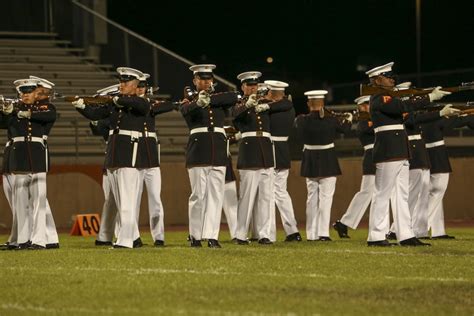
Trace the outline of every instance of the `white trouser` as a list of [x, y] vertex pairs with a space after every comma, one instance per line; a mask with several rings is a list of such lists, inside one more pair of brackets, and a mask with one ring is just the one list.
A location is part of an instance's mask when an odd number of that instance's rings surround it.
[[98, 236], [96, 240], [107, 242], [112, 242], [113, 240], [116, 223], [118, 219], [117, 212], [117, 208], [115, 200], [113, 195], [112, 188], [113, 184], [111, 183], [113, 177], [108, 169], [105, 176], [103, 174], [102, 183], [102, 187], [104, 194], [104, 202], [102, 210], [101, 218], [101, 222]]
[[[3, 182], [4, 192], [9, 205], [12, 211], [12, 224], [11, 233], [8, 240], [9, 244], [17, 245], [17, 236], [18, 230], [17, 219], [11, 204], [12, 198], [12, 190], [14, 178], [14, 174], [3, 174]], [[48, 200], [46, 200], [46, 244], [59, 243], [59, 240], [54, 220]], [[27, 213], [29, 214], [26, 225], [30, 232], [29, 234], [31, 239], [32, 227], [32, 213], [28, 209]], [[29, 200], [28, 207], [31, 202]]]
[[223, 208], [229, 230], [230, 235], [231, 239], [235, 238], [237, 227], [237, 219], [238, 201], [236, 181], [226, 182], [224, 188], [224, 195]]
[[[411, 216], [413, 231], [416, 237], [424, 237], [428, 236], [428, 211], [430, 179], [430, 171], [427, 169], [413, 169], [409, 171], [409, 185], [408, 204]], [[393, 214], [396, 212], [395, 202], [395, 189], [392, 193], [391, 204]], [[396, 232], [395, 220], [390, 227], [390, 231], [397, 233]]]
[[273, 197], [273, 168], [266, 169], [250, 170], [239, 170], [241, 184], [240, 185], [240, 193], [237, 217], [237, 229], [236, 238], [243, 240], [247, 240], [247, 234], [253, 213], [256, 213], [252, 223], [257, 231], [257, 235], [258, 239], [265, 238], [271, 239], [271, 209], [274, 202]]
[[[274, 169], [274, 198], [275, 202], [272, 206], [272, 217], [275, 217], [275, 204], [278, 209], [280, 214], [283, 227], [287, 236], [294, 233], [298, 233], [297, 223], [295, 218], [293, 206], [291, 198], [287, 190], [287, 181], [289, 173], [289, 169]], [[271, 240], [274, 241], [276, 240], [276, 220], [272, 220]]]
[[348, 208], [343, 216], [340, 221], [345, 225], [353, 229], [357, 228], [364, 214], [372, 199], [374, 189], [375, 185], [375, 175], [363, 175], [359, 192], [355, 194]]
[[408, 203], [412, 219], [412, 227], [416, 237], [428, 237], [428, 220], [429, 200], [430, 178], [430, 169], [414, 169], [410, 170], [409, 179], [410, 177], [409, 194]]
[[[13, 189], [14, 175], [12, 174], [3, 174], [2, 177], [3, 188], [5, 196], [12, 212], [12, 222], [11, 233], [8, 239], [9, 244], [17, 245], [17, 240], [18, 230], [17, 219], [15, 214], [14, 209], [12, 206], [12, 195]], [[29, 224], [27, 224], [28, 226], [29, 228]]]
[[137, 204], [137, 225], [136, 229], [138, 230], [140, 206], [144, 183], [147, 191], [150, 228], [151, 235], [154, 241], [159, 240], [164, 241], [164, 211], [161, 199], [161, 174], [160, 167], [140, 169], [140, 183]]
[[54, 244], [59, 243], [59, 240], [56, 228], [55, 223], [49, 203], [48, 199], [46, 199], [46, 244]]
[[429, 195], [428, 218], [428, 226], [431, 230], [431, 236], [434, 237], [446, 235], [445, 227], [444, 222], [444, 216], [443, 199], [448, 185], [449, 179], [449, 173], [439, 173], [435, 174], [430, 174], [430, 190]]
[[136, 203], [139, 192], [140, 178], [139, 170], [135, 168], [119, 168], [110, 170], [110, 183], [117, 207], [118, 213], [118, 224], [119, 228], [117, 234], [117, 238], [116, 245], [133, 248], [134, 235], [137, 224], [136, 217]]
[[30, 240], [33, 244], [45, 246], [47, 242], [46, 233], [46, 217], [47, 209], [46, 186], [46, 172], [40, 173], [15, 174], [13, 179], [12, 196], [12, 204], [18, 227], [18, 232], [17, 243], [21, 244]]
[[220, 227], [220, 223], [224, 197], [225, 174], [226, 166], [209, 166], [207, 167], [197, 167], [189, 168], [188, 171], [191, 187], [191, 194], [189, 198], [189, 232], [191, 236], [197, 240], [208, 239], [218, 239]]
[[324, 178], [306, 178], [307, 189], [306, 216], [306, 232], [307, 240], [315, 240], [321, 237], [329, 237], [329, 230], [331, 209], [336, 185], [337, 177], [326, 177]]
[[389, 229], [389, 205], [392, 191], [395, 190], [393, 198], [394, 208], [393, 212], [398, 241], [402, 241], [414, 237], [414, 234], [411, 225], [411, 218], [408, 203], [409, 173], [409, 164], [408, 160], [397, 160], [388, 162], [376, 163], [375, 188], [370, 209], [368, 241], [381, 241], [386, 239], [385, 235]]
[[[252, 215], [251, 217], [248, 231], [249, 231], [251, 237], [249, 238], [254, 239], [259, 239], [259, 234], [257, 225], [255, 224], [258, 216], [258, 199], [254, 204], [253, 210], [252, 211]], [[271, 215], [270, 220], [273, 224], [274, 218], [273, 220], [274, 214], [272, 217], [272, 212], [271, 210], [270, 217]]]

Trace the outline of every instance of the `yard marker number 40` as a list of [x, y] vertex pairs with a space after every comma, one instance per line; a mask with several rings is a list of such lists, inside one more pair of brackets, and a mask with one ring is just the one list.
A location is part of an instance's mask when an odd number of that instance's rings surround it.
[[81, 236], [95, 236], [98, 234], [100, 226], [100, 218], [99, 214], [77, 214], [70, 235]]

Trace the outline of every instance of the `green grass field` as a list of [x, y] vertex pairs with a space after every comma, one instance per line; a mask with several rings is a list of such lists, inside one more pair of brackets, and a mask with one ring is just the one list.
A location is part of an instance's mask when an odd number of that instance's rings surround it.
[[[238, 246], [225, 241], [229, 237], [225, 231], [221, 237], [223, 249], [191, 249], [185, 241], [188, 232], [167, 232], [166, 248], [153, 248], [148, 233], [142, 233], [147, 246], [134, 250], [98, 248], [93, 245], [94, 238], [61, 236], [61, 249], [42, 251], [0, 251], [0, 315], [61, 314], [73, 315], [96, 314], [131, 315], [135, 314], [192, 315], [352, 315], [378, 314], [474, 315], [474, 228], [458, 228], [448, 230], [458, 239], [449, 241], [432, 241], [433, 247], [411, 248], [394, 247], [389, 249], [367, 247], [365, 241], [367, 230], [351, 231], [352, 239], [327, 243], [289, 243], [279, 242], [271, 246], [264, 246], [254, 243], [248, 246]], [[6, 240], [7, 236], [0, 236], [1, 240]]]

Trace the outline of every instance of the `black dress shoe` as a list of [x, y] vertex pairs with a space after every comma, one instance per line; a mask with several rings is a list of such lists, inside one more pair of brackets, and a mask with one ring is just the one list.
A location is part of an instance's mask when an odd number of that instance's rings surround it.
[[105, 241], [95, 240], [95, 246], [113, 246], [113, 245], [112, 241]]
[[298, 241], [298, 242], [302, 241], [302, 238], [299, 232], [298, 232], [291, 234], [287, 236], [286, 235], [285, 242], [289, 242]]
[[258, 243], [261, 244], [266, 245], [270, 245], [274, 243], [267, 238], [262, 238], [258, 240]]
[[15, 249], [18, 250], [23, 250], [27, 249], [32, 245], [31, 242], [32, 241], [27, 241], [27, 242], [19, 244], [18, 245]]
[[137, 239], [133, 241], [133, 248], [139, 248], [143, 246], [143, 243], [140, 237], [138, 238]]
[[47, 249], [45, 248], [47, 247], [36, 244], [32, 244], [26, 249], [31, 250], [42, 250]]
[[47, 243], [45, 248], [48, 249], [58, 249], [60, 248], [59, 243], [49, 243], [48, 245]]
[[162, 240], [157, 240], [154, 242], [154, 246], [157, 247], [164, 247], [165, 245], [164, 241]]
[[219, 240], [213, 239], [209, 239], [208, 242], [208, 247], [211, 248], [221, 248], [221, 246], [218, 241]]
[[397, 236], [395, 232], [393, 232], [389, 231], [386, 235], [386, 239], [389, 240], [397, 240]]
[[338, 220], [332, 225], [337, 232], [339, 236], [339, 238], [350, 238], [348, 234], [348, 227], [344, 224]]
[[247, 240], [243, 240], [235, 238], [235, 242], [234, 243], [238, 245], [248, 245], [251, 243]]
[[325, 242], [332, 241], [330, 237], [324, 236], [320, 237], [315, 241], [321, 241]]
[[231, 241], [232, 243], [236, 243], [237, 242], [237, 238], [232, 238]]
[[431, 246], [431, 244], [422, 242], [418, 239], [415, 237], [413, 237], [402, 241], [400, 241], [400, 245], [403, 246]]
[[396, 244], [395, 243], [391, 243], [387, 240], [383, 240], [379, 241], [368, 241], [367, 244], [370, 247], [389, 247], [396, 246]]
[[198, 248], [202, 247], [201, 240], [198, 240], [191, 236], [190, 241], [190, 246], [193, 247]]
[[432, 239], [428, 236], [425, 236], [421, 237], [416, 237], [420, 240], [427, 240]]
[[430, 238], [434, 240], [439, 239], [455, 239], [455, 237], [454, 236], [446, 235], [441, 235], [439, 236], [435, 236]]

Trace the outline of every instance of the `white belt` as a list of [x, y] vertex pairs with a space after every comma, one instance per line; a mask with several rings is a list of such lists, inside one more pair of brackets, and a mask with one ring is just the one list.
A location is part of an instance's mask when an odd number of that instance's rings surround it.
[[415, 134], [417, 135], [410, 135], [408, 136], [408, 140], [421, 140], [422, 138], [420, 134]]
[[440, 146], [445, 145], [444, 139], [440, 141], [429, 143], [427, 143], [425, 144], [426, 148], [431, 148]]
[[129, 130], [125, 130], [119, 129], [117, 134], [114, 130], [109, 130], [109, 135], [118, 134], [119, 135], [128, 136], [132, 138], [136, 139], [144, 137], [151, 137], [157, 139], [157, 135], [156, 132], [150, 132], [146, 131], [144, 132]]
[[254, 131], [256, 132], [245, 132], [241, 134], [242, 138], [251, 137], [264, 137], [271, 138], [271, 134], [268, 132], [258, 131]]
[[12, 143], [19, 142], [28, 142], [26, 141], [33, 142], [38, 142], [44, 144], [44, 141], [42, 137], [35, 137], [21, 136], [17, 136], [19, 137], [14, 137], [10, 139], [14, 142]]
[[201, 127], [197, 128], [193, 128], [190, 132], [190, 135], [197, 133], [202, 133], [213, 132], [220, 133], [226, 135], [225, 130], [224, 128], [218, 127]]
[[374, 148], [374, 144], [373, 143], [371, 144], [366, 145], [363, 147], [364, 149], [365, 150], [373, 149]]
[[329, 143], [331, 144], [323, 145], [310, 145], [304, 144], [304, 146], [303, 150], [323, 150], [327, 149], [332, 148], [334, 147], [334, 143]]
[[281, 142], [288, 141], [288, 138], [290, 137], [286, 136], [271, 136], [271, 140], [274, 141]]
[[388, 125], [382, 126], [375, 128], [374, 127], [374, 132], [376, 133], [381, 132], [395, 130], [404, 130], [404, 125], [402, 124], [396, 124], [392, 125]]

